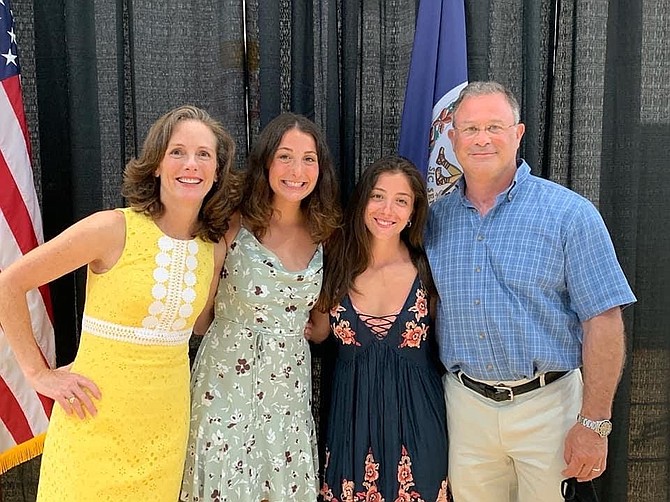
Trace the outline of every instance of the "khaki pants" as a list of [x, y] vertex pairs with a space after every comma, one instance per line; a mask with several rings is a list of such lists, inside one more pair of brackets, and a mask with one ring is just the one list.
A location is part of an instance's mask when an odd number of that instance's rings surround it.
[[562, 478], [561, 472], [566, 466], [563, 456], [565, 436], [576, 420], [582, 402], [582, 386], [581, 373], [577, 369], [549, 385], [516, 397], [513, 401], [495, 402], [467, 388], [451, 373], [444, 376], [449, 438], [449, 476], [455, 502], [563, 502], [560, 489]]

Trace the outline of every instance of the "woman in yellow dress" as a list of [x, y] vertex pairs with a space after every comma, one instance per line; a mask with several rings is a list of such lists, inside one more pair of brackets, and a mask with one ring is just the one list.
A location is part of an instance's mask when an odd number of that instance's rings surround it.
[[[231, 170], [235, 144], [222, 126], [205, 112], [189, 105], [169, 111], [151, 127], [139, 158], [129, 161], [124, 174], [123, 193], [131, 208], [97, 212], [75, 224], [55, 238], [27, 254], [0, 274], [0, 322], [23, 371], [36, 390], [56, 401], [46, 438], [37, 501], [175, 501], [178, 495], [188, 435], [189, 393], [188, 339], [196, 319], [215, 289], [226, 248], [218, 244], [228, 227], [229, 210], [236, 205], [237, 181]], [[25, 293], [84, 265], [88, 266], [87, 289], [79, 348], [73, 365], [52, 369], [46, 366], [32, 335]]]

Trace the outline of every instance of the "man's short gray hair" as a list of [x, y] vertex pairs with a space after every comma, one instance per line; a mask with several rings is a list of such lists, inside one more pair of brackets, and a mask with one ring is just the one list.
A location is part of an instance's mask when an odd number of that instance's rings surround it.
[[456, 113], [463, 100], [468, 97], [496, 94], [502, 94], [506, 99], [513, 113], [515, 123], [519, 123], [520, 119], [520, 107], [518, 102], [512, 92], [500, 83], [493, 81], [477, 81], [470, 83], [462, 89], [458, 97], [451, 106], [452, 116], [455, 118]]

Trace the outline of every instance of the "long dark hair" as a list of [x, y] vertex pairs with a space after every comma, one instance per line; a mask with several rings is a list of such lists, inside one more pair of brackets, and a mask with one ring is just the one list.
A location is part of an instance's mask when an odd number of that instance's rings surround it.
[[272, 214], [272, 194], [268, 174], [270, 165], [285, 133], [290, 130], [295, 129], [310, 135], [314, 139], [319, 167], [319, 175], [315, 188], [301, 203], [312, 239], [318, 243], [326, 241], [340, 224], [341, 216], [339, 201], [339, 188], [329, 150], [324, 137], [318, 126], [304, 116], [291, 113], [283, 113], [273, 119], [263, 130], [253, 146], [249, 156], [243, 198], [240, 207], [241, 214], [250, 230], [260, 239], [267, 230]]
[[423, 245], [423, 235], [428, 213], [428, 204], [425, 181], [413, 163], [403, 157], [389, 156], [380, 159], [369, 166], [360, 177], [346, 211], [343, 228], [336, 233], [326, 247], [326, 258], [323, 287], [316, 307], [322, 311], [326, 311], [340, 302], [344, 295], [354, 289], [355, 279], [370, 266], [371, 256], [371, 236], [366, 226], [364, 215], [372, 192], [380, 175], [387, 173], [400, 173], [406, 177], [414, 196], [414, 205], [411, 218], [411, 226], [404, 228], [400, 234], [401, 241], [406, 245], [413, 263], [417, 269], [420, 279], [431, 294], [436, 293]]

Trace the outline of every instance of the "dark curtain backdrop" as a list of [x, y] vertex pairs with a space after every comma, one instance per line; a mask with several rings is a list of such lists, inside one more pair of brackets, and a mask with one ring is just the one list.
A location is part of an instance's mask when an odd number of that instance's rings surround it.
[[[24, 93], [33, 146], [35, 177], [42, 204], [46, 238], [53, 236], [75, 220], [97, 210], [123, 204], [119, 194], [123, 165], [137, 151], [150, 124], [163, 112], [186, 101], [204, 107], [223, 122], [237, 140], [240, 167], [260, 128], [279, 112], [289, 110], [308, 115], [325, 129], [338, 168], [345, 202], [361, 170], [380, 155], [395, 152], [419, 0], [173, 0], [13, 0], [21, 53]], [[668, 0], [466, 0], [469, 80], [496, 79], [509, 86], [519, 98], [527, 130], [521, 153], [537, 173], [582, 193], [600, 208], [639, 302], [625, 312], [628, 335], [628, 360], [616, 400], [608, 470], [597, 484], [602, 501], [670, 501], [670, 218], [670, 167], [665, 147], [670, 137], [670, 9]], [[84, 282], [81, 272], [54, 283], [58, 361], [67, 364], [75, 353]], [[5, 502], [34, 500], [39, 459], [10, 471], [0, 479]], [[314, 411], [323, 418], [332, 358], [327, 344], [314, 352], [316, 386]]]

